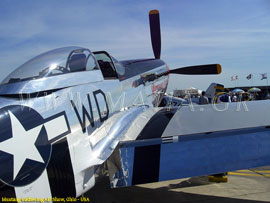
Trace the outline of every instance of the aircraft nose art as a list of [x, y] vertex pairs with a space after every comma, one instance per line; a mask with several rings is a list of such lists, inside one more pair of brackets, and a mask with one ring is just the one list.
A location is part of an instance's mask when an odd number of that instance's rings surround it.
[[49, 161], [52, 149], [52, 147], [48, 139], [48, 134], [44, 125], [45, 121], [38, 112], [31, 108], [19, 105], [10, 105], [12, 106], [7, 106], [0, 109], [0, 180], [1, 180], [8, 185], [16, 187], [26, 185], [36, 180], [42, 173], [45, 169]]

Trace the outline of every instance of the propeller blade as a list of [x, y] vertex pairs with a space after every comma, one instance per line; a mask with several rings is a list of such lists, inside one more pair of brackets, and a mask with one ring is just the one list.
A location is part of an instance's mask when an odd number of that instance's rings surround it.
[[151, 10], [149, 13], [150, 31], [151, 37], [152, 47], [154, 54], [154, 55], [156, 59], [160, 59], [161, 51], [161, 39], [160, 24], [159, 11], [157, 10]]
[[180, 68], [176, 69], [170, 70], [170, 73], [175, 74], [179, 74], [196, 75], [203, 75], [220, 74], [221, 72], [221, 65], [219, 64], [209, 64], [207, 65], [201, 65], [185, 67]]

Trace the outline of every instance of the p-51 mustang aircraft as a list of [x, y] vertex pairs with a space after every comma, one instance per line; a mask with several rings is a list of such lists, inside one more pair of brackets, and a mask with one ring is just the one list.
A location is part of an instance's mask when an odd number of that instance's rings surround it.
[[218, 173], [270, 164], [270, 132], [268, 127], [270, 123], [270, 101], [258, 101], [245, 103], [186, 106], [170, 106], [171, 98], [164, 95], [168, 84], [169, 74], [189, 74], [194, 75], [217, 74], [221, 73], [221, 66], [216, 64], [193, 66], [170, 70], [166, 63], [160, 59], [161, 43], [159, 12], [153, 9], [149, 15], [152, 45], [155, 58], [119, 61], [104, 51], [91, 52], [89, 49], [80, 47], [68, 47], [56, 49], [40, 55], [23, 64], [4, 79], [0, 87], [0, 197], [33, 198], [45, 198], [50, 201], [54, 197], [79, 197], [93, 187], [99, 174], [103, 174], [105, 168], [108, 172], [112, 187], [121, 187], [145, 183]]

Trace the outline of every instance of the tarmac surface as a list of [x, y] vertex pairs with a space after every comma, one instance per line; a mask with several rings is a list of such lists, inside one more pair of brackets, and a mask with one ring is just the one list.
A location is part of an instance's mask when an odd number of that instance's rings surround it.
[[208, 202], [212, 203], [217, 202], [221, 203], [236, 202], [245, 203], [270, 202], [270, 166], [253, 169], [236, 171], [228, 173], [228, 183], [214, 183], [208, 182], [208, 176], [181, 179], [156, 183], [146, 184], [129, 187], [111, 189], [109, 186], [109, 181], [106, 177], [96, 184], [96, 186], [84, 197], [89, 197], [91, 203], [158, 203], [201, 202]]

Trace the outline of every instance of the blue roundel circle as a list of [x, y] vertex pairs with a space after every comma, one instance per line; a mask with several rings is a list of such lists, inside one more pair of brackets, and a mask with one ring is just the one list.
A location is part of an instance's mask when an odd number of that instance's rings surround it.
[[11, 105], [0, 109], [0, 180], [6, 184], [14, 187], [27, 185], [38, 179], [47, 166], [51, 155], [52, 147], [48, 140], [48, 136], [44, 124], [45, 121], [39, 113], [33, 109], [29, 107], [18, 105]]

